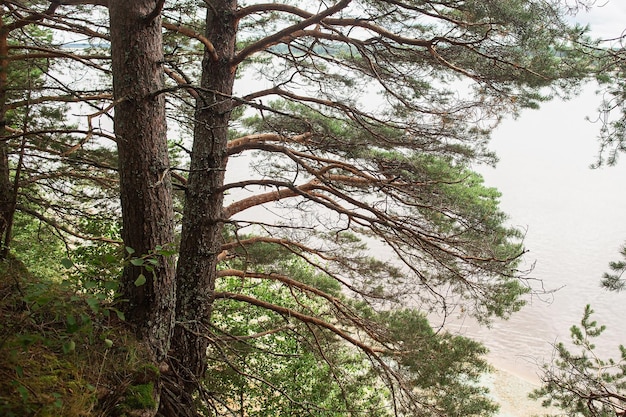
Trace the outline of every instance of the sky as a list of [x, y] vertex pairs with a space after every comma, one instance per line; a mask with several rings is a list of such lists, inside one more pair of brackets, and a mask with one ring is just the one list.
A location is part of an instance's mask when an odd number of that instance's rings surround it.
[[575, 21], [585, 25], [590, 25], [593, 34], [604, 39], [610, 39], [618, 37], [622, 35], [626, 29], [626, 1], [622, 0], [596, 0], [588, 12], [582, 11], [576, 16]]
[[626, 28], [626, 2], [623, 0], [596, 0], [595, 5], [590, 8], [589, 12], [582, 12], [577, 16], [576, 20], [584, 24], [589, 24], [594, 34], [604, 38], [613, 38], [622, 34]]

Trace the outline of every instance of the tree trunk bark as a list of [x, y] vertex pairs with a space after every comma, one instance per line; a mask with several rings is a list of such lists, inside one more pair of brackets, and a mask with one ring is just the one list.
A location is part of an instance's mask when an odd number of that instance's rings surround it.
[[[109, 0], [114, 97], [116, 101], [114, 121], [119, 158], [120, 189], [123, 224], [122, 236], [125, 245], [133, 249], [135, 258], [152, 253], [160, 246], [167, 246], [174, 242], [174, 218], [171, 181], [170, 177], [164, 97], [158, 93], [163, 87], [163, 59], [161, 21], [159, 12], [154, 18], [147, 19], [159, 4], [159, 0]], [[152, 272], [141, 266], [128, 265], [124, 268], [122, 283], [122, 298], [128, 300], [124, 308], [127, 320], [136, 326], [138, 335], [149, 343], [158, 362], [164, 360], [167, 355], [173, 329], [175, 306], [175, 293], [174, 262], [172, 257], [156, 255], [152, 258], [159, 261]], [[146, 277], [145, 283], [141, 285], [140, 273]]]
[[203, 377], [206, 369], [209, 326], [216, 276], [217, 256], [220, 252], [223, 221], [223, 195], [222, 190], [227, 160], [228, 127], [233, 103], [231, 98], [235, 74], [230, 62], [234, 55], [237, 23], [235, 18], [236, 0], [216, 0], [207, 9], [206, 36], [213, 44], [216, 53], [205, 51], [202, 67], [201, 91], [196, 104], [194, 137], [183, 221], [180, 252], [177, 270], [177, 302], [176, 309], [177, 323], [172, 344], [180, 374], [184, 374], [191, 383], [186, 384], [185, 390], [188, 395], [197, 388], [193, 382]]

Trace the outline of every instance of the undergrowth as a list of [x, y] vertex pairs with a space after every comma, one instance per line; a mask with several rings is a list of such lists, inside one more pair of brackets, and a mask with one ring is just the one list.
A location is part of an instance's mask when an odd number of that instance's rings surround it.
[[155, 407], [152, 390], [158, 378], [158, 369], [153, 366], [146, 349], [133, 337], [120, 313], [109, 305], [105, 297], [94, 298], [93, 294], [79, 293], [66, 281], [53, 277], [41, 278], [33, 276], [20, 261], [10, 258], [0, 262], [0, 416], [12, 417], [33, 416], [41, 417], [64, 416], [127, 416], [142, 415], [142, 410]]

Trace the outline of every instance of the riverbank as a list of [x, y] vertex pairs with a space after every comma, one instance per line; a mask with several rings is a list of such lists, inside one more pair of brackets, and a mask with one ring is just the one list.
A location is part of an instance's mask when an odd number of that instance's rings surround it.
[[550, 410], [542, 407], [540, 402], [528, 398], [529, 393], [539, 386], [538, 382], [531, 381], [521, 376], [502, 369], [495, 369], [493, 373], [485, 376], [483, 381], [489, 388], [494, 401], [501, 405], [500, 411], [496, 417], [523, 417], [540, 416], [550, 412], [554, 414], [554, 410]]

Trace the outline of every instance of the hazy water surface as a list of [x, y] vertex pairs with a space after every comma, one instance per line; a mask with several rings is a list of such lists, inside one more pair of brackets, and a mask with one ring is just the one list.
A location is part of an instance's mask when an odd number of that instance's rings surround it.
[[497, 322], [492, 329], [478, 328], [467, 323], [460, 324], [456, 330], [483, 340], [489, 347], [495, 364], [533, 378], [537, 371], [535, 363], [551, 359], [553, 342], [568, 340], [570, 325], [579, 323], [585, 305], [590, 303], [596, 312], [595, 319], [608, 327], [601, 342], [602, 352], [618, 357], [617, 345], [626, 343], [624, 320], [626, 316], [626, 294], [609, 293], [599, 287], [600, 277], [608, 268], [608, 261], [619, 259], [618, 251], [626, 239], [626, 158], [619, 166], [594, 170], [588, 169], [598, 151], [596, 136], [599, 126], [586, 121], [584, 116], [593, 116], [598, 100], [591, 90], [572, 102], [554, 102], [544, 105], [540, 111], [528, 111], [518, 120], [505, 122], [496, 132], [492, 145], [501, 159], [496, 169], [480, 168], [488, 185], [497, 187], [502, 193], [502, 209], [510, 215], [511, 224], [526, 230], [525, 246], [529, 251], [525, 258], [525, 266], [536, 264], [530, 277], [540, 279], [548, 290], [561, 288], [550, 297], [533, 298], [530, 304], [506, 322]]

